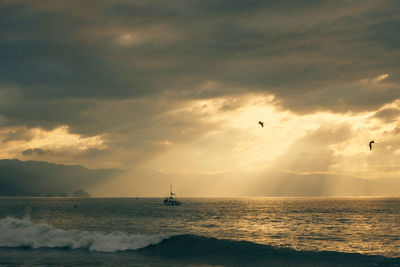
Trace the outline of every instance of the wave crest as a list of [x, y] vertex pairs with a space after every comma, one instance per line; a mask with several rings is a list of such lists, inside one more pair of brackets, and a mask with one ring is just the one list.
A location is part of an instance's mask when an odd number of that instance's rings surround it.
[[129, 234], [121, 232], [112, 232], [108, 233], [97, 231], [73, 230], [67, 230], [59, 229], [43, 223], [34, 223], [27, 219], [20, 219], [8, 217], [0, 220], [0, 247], [19, 247], [42, 248], [57, 248], [88, 249], [89, 251], [106, 252], [112, 252], [128, 250], [134, 250], [156, 244], [172, 236], [171, 234], [154, 234], [150, 235], [144, 234]]

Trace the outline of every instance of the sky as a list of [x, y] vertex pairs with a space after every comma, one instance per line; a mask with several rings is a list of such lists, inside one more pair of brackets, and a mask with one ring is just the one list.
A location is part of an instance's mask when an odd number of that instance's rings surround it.
[[[280, 1], [234, 0], [136, 1], [113, 0], [103, 1], [37, 1], [1, 0], [0, 8], [0, 158], [45, 161], [63, 164], [77, 164], [90, 168], [122, 168], [129, 173], [91, 189], [95, 196], [156, 196], [167, 194], [171, 183], [180, 196], [236, 196], [301, 195], [308, 189], [317, 195], [385, 194], [396, 185], [400, 186], [400, 45], [400, 5], [397, 0], [307, 1], [284, 0]], [[375, 182], [375, 192], [358, 191], [360, 181]], [[370, 140], [376, 140], [371, 152], [368, 146]], [[264, 121], [264, 127], [259, 126], [258, 121]]]

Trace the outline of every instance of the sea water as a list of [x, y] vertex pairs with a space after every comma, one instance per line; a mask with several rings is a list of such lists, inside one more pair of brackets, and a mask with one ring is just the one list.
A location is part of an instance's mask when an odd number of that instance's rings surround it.
[[0, 266], [207, 266], [211, 265], [232, 266], [400, 266], [400, 198], [248, 198], [226, 199], [181, 199], [182, 206], [165, 206], [160, 198], [0, 198]]

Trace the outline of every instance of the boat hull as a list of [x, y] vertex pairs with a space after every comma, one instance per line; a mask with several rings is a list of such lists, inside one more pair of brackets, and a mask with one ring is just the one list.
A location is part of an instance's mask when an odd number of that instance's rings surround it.
[[169, 198], [165, 198], [167, 199], [164, 199], [164, 204], [167, 205], [179, 205], [181, 204], [178, 200], [171, 198], [173, 199]]

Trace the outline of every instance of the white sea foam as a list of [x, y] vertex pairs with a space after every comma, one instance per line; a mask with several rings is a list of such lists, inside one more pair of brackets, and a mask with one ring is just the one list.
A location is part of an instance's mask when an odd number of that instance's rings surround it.
[[83, 249], [87, 249], [91, 251], [104, 252], [112, 252], [128, 250], [133, 250], [160, 243], [164, 239], [169, 238], [171, 234], [155, 234], [151, 235], [143, 234], [129, 234], [121, 232], [112, 232], [108, 233], [96, 231], [74, 230], [67, 230], [59, 229], [43, 223], [37, 223], [31, 222], [28, 218], [22, 219], [8, 217], [0, 220], [0, 247], [19, 247], [42, 248], [60, 248]]

